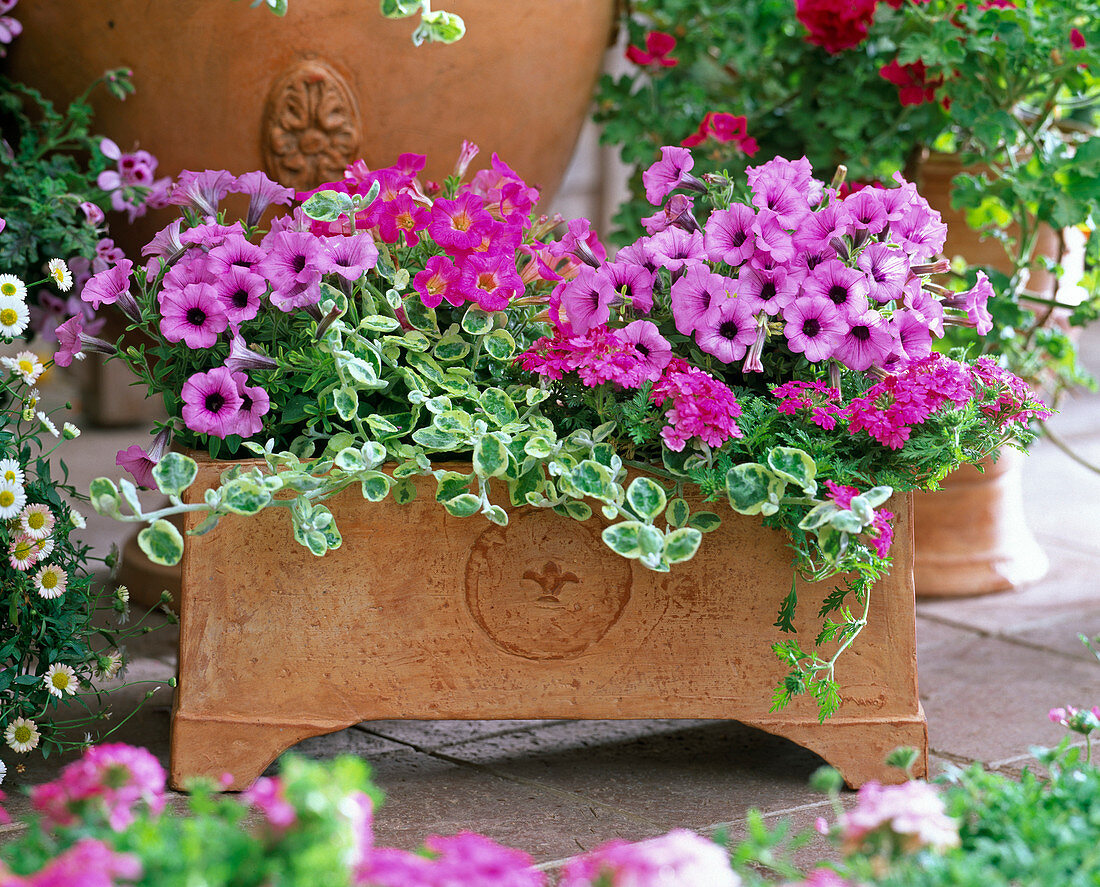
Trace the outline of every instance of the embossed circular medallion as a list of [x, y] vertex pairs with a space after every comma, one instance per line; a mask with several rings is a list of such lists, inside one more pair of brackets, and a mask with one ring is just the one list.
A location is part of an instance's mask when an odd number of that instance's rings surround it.
[[308, 190], [327, 181], [340, 181], [347, 165], [357, 159], [361, 136], [361, 120], [354, 94], [345, 79], [329, 65], [317, 59], [308, 59], [297, 63], [277, 78], [268, 94], [265, 107], [262, 136], [262, 147], [266, 172], [281, 184], [301, 190]]
[[598, 530], [547, 511], [515, 513], [507, 527], [492, 526], [476, 539], [466, 566], [466, 600], [474, 619], [494, 644], [514, 655], [537, 660], [574, 658], [601, 640], [619, 619], [630, 597], [632, 574], [629, 562], [610, 551], [603, 543]]

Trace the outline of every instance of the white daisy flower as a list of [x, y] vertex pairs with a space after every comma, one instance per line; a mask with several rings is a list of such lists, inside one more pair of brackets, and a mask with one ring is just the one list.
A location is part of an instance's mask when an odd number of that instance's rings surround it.
[[45, 599], [52, 599], [60, 597], [67, 589], [67, 575], [59, 566], [50, 564], [41, 568], [35, 576], [34, 580], [39, 596]]
[[0, 462], [0, 483], [5, 482], [20, 485], [24, 484], [25, 476], [22, 467], [18, 461], [14, 459], [2, 459]]
[[72, 440], [77, 438], [81, 435], [81, 430], [71, 422], [65, 422], [62, 429], [62, 435], [67, 440]]
[[15, 570], [26, 571], [36, 563], [38, 559], [37, 542], [24, 535], [20, 535], [13, 541], [9, 554], [9, 562]]
[[20, 526], [25, 534], [36, 540], [43, 539], [49, 536], [55, 524], [55, 518], [47, 505], [39, 503], [27, 504], [19, 515]]
[[46, 369], [36, 354], [30, 351], [21, 351], [14, 358], [8, 357], [0, 358], [0, 362], [8, 369], [18, 375], [27, 385], [33, 385]]
[[70, 665], [55, 663], [48, 668], [43, 680], [49, 693], [61, 699], [66, 695], [75, 695], [77, 687], [77, 679], [75, 671]]
[[[22, 334], [29, 322], [29, 310], [23, 298], [18, 298], [14, 296], [0, 295], [0, 336], [12, 339]], [[1, 278], [11, 275], [0, 275]]]
[[98, 671], [100, 677], [107, 680], [112, 679], [119, 673], [123, 666], [123, 656], [120, 650], [116, 649], [107, 654], [101, 659]]
[[73, 280], [72, 275], [65, 261], [59, 258], [54, 258], [49, 261], [47, 265], [47, 270], [49, 275], [54, 281], [61, 292], [68, 292], [71, 288], [73, 284]]
[[70, 510], [70, 521], [73, 528], [80, 529], [86, 528], [86, 521], [83, 515], [75, 508]]
[[19, 717], [10, 723], [4, 733], [4, 738], [8, 746], [18, 753], [26, 753], [37, 747], [40, 737], [36, 724], [27, 718]]
[[0, 520], [9, 520], [15, 518], [20, 512], [26, 503], [26, 495], [21, 483], [4, 480], [0, 480]]
[[32, 540], [35, 549], [36, 561], [44, 560], [50, 556], [54, 550], [55, 544], [52, 536], [47, 536], [46, 538], [38, 540]]
[[48, 415], [39, 410], [36, 414], [38, 418], [42, 423], [46, 430], [50, 432], [53, 437], [57, 438], [61, 435], [55, 424]]
[[0, 759], [0, 784], [2, 784], [6, 775], [7, 769], [6, 764]]
[[[40, 398], [40, 394], [37, 388], [30, 388], [25, 394], [23, 404], [25, 409], [33, 410], [37, 405]], [[28, 422], [33, 416], [25, 417]]]
[[125, 604], [129, 602], [130, 596], [129, 589], [124, 585], [119, 585], [116, 590], [116, 597], [118, 601]]
[[10, 274], [0, 274], [0, 296], [14, 298], [21, 300], [25, 300], [27, 292], [24, 282], [19, 278]]

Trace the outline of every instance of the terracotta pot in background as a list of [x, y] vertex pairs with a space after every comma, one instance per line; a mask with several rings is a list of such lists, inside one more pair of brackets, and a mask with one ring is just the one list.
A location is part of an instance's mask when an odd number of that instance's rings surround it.
[[[408, 505], [368, 502], [352, 487], [328, 501], [343, 536], [342, 547], [318, 559], [292, 540], [289, 518], [278, 508], [247, 518], [229, 515], [207, 535], [186, 537], [181, 605], [179, 683], [172, 720], [171, 781], [176, 787], [190, 776], [233, 773], [235, 788], [244, 788], [282, 751], [303, 739], [371, 719], [618, 718], [731, 718], [788, 738], [824, 756], [854, 787], [871, 779], [898, 782], [905, 774], [884, 764], [887, 752], [901, 744], [919, 748], [918, 776], [927, 770], [927, 730], [917, 691], [909, 500], [900, 500], [893, 570], [876, 588], [868, 625], [837, 667], [844, 702], [835, 717], [819, 724], [815, 700], [802, 696], [781, 712], [770, 712], [771, 690], [787, 671], [771, 650], [776, 610], [791, 588], [791, 561], [784, 534], [751, 517], [728, 514], [692, 560], [657, 574], [611, 552], [603, 543], [599, 519], [579, 522], [533, 507], [509, 508], [509, 526], [450, 516], [436, 503], [433, 478], [415, 477], [420, 495]], [[799, 637], [814, 635], [810, 620], [833, 583], [799, 584]], [[226, 465], [205, 461], [184, 499], [198, 502]]]
[[[916, 182], [920, 193], [941, 216], [948, 229], [944, 253], [949, 258], [961, 255], [969, 264], [990, 266], [1011, 276], [1013, 270], [1012, 263], [1003, 245], [992, 236], [983, 236], [968, 225], [965, 211], [953, 209], [951, 203], [951, 181], [959, 173], [976, 171], [963, 166], [955, 155], [931, 154], [919, 163]], [[1052, 299], [1058, 287], [1058, 279], [1042, 267], [1039, 257], [1045, 256], [1061, 264], [1080, 264], [1083, 271], [1083, 253], [1068, 255], [1064, 240], [1059, 232], [1044, 224], [1040, 228], [1034, 252], [1028, 290]], [[1007, 229], [1010, 236], [1018, 236], [1018, 227], [1014, 225]]]
[[[148, 0], [72, 0], [22, 4], [18, 13], [25, 29], [10, 51], [11, 73], [56, 101], [68, 101], [108, 68], [127, 66], [133, 69], [136, 93], [121, 103], [102, 92], [95, 96], [95, 129], [128, 150], [137, 143], [159, 157], [158, 175], [175, 175], [181, 169], [225, 168], [237, 174], [260, 167], [282, 183], [302, 190], [341, 177], [346, 164], [362, 157], [372, 168], [392, 164], [403, 151], [427, 154], [426, 178], [441, 180], [451, 171], [464, 138], [476, 142], [483, 150], [473, 167], [488, 166], [493, 151], [549, 197], [560, 183], [583, 123], [615, 19], [615, 0], [453, 0], [447, 8], [465, 17], [468, 34], [455, 45], [411, 45], [414, 20], [383, 20], [376, 5], [358, 0], [299, 0], [285, 18], [225, 0], [149, 4]], [[140, 221], [136, 233], [115, 238], [129, 247], [143, 243], [175, 214], [164, 212]]]
[[972, 466], [964, 466], [946, 478], [939, 492], [918, 492], [914, 494], [915, 544], [915, 583], [917, 597], [966, 597], [1014, 590], [1042, 578], [1048, 570], [1049, 562], [1027, 525], [1023, 506], [1022, 477], [1023, 454], [1013, 448], [1003, 448], [996, 463], [988, 459], [983, 463], [984, 473]]

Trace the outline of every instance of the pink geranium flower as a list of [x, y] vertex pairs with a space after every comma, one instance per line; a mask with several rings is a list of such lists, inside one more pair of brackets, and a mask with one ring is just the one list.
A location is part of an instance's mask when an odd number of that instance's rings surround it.
[[669, 53], [675, 48], [677, 40], [672, 35], [658, 31], [652, 31], [646, 34], [645, 42], [646, 46], [645, 50], [632, 45], [628, 46], [625, 54], [627, 59], [640, 66], [657, 65], [655, 66], [671, 67], [678, 64], [679, 60], [669, 57]]
[[183, 401], [182, 417], [187, 427], [198, 434], [208, 434], [222, 439], [236, 432], [237, 415], [243, 404], [237, 385], [230, 371], [224, 367], [218, 367], [207, 372], [194, 373], [184, 384], [181, 393]]
[[719, 845], [687, 830], [678, 829], [662, 836], [631, 844], [623, 841], [613, 841], [570, 862], [564, 868], [559, 887], [597, 887], [602, 884], [609, 884], [613, 887], [689, 887], [739, 887], [741, 880], [732, 870], [727, 852]]
[[911, 781], [900, 785], [884, 786], [872, 780], [859, 790], [856, 808], [840, 816], [839, 824], [844, 848], [849, 853], [864, 845], [872, 834], [888, 836], [905, 852], [913, 852], [922, 847], [944, 848], [959, 846], [958, 821], [948, 817], [941, 797], [934, 787], [922, 781]]

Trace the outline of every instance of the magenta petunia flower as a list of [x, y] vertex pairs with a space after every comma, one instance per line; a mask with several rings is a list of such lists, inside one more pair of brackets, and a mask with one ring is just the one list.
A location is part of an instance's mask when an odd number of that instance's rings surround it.
[[896, 326], [901, 352], [906, 362], [920, 360], [932, 354], [932, 332], [926, 320], [917, 312], [909, 309], [900, 309], [895, 311], [892, 318]]
[[777, 220], [783, 228], [792, 229], [797, 227], [803, 217], [811, 211], [805, 193], [799, 190], [781, 176], [770, 171], [757, 177], [752, 187], [752, 204], [761, 210], [769, 210], [775, 213]]
[[180, 240], [185, 245], [195, 245], [210, 249], [222, 245], [230, 236], [243, 236], [243, 229], [238, 221], [230, 225], [223, 225], [216, 221], [211, 221], [180, 230]]
[[615, 299], [616, 293], [612, 277], [608, 274], [594, 271], [589, 265], [582, 265], [579, 270], [577, 276], [565, 284], [560, 293], [560, 301], [573, 330], [580, 335], [586, 334], [591, 328], [606, 323], [610, 317], [610, 308]]
[[154, 256], [168, 259], [185, 248], [180, 238], [184, 218], [180, 217], [175, 219], [156, 234], [153, 239], [142, 248], [141, 252], [142, 256]]
[[817, 363], [830, 356], [849, 326], [844, 320], [839, 309], [828, 299], [820, 296], [795, 299], [783, 312], [785, 323], [784, 331], [790, 351], [801, 353], [811, 362]]
[[795, 242], [800, 250], [815, 252], [829, 251], [830, 256], [835, 253], [832, 242], [851, 233], [852, 227], [848, 213], [843, 203], [832, 199], [829, 203], [804, 217], [795, 235]]
[[272, 204], [281, 205], [289, 205], [294, 197], [294, 189], [282, 186], [268, 178], [262, 171], [256, 170], [244, 174], [237, 178], [229, 187], [230, 192], [247, 194], [250, 198], [246, 219], [247, 226], [251, 228], [257, 225], [267, 208]]
[[950, 321], [960, 325], [973, 327], [979, 335], [984, 335], [992, 329], [992, 317], [987, 307], [988, 300], [995, 295], [992, 285], [984, 272], [978, 270], [975, 287], [944, 299], [941, 304], [946, 308], [965, 311], [967, 318], [965, 322], [953, 316]]
[[883, 243], [871, 243], [864, 248], [856, 259], [856, 265], [867, 275], [869, 287], [869, 296], [880, 304], [901, 299], [910, 271], [910, 264], [908, 258], [903, 251]]
[[701, 350], [728, 364], [739, 360], [744, 357], [749, 347], [757, 339], [757, 325], [747, 301], [739, 297], [720, 300], [715, 311], [705, 314], [696, 330], [695, 339]]
[[850, 327], [835, 348], [833, 356], [846, 366], [856, 371], [865, 371], [874, 366], [882, 366], [898, 344], [896, 337], [896, 329], [891, 329], [879, 312], [871, 310], [860, 316], [848, 318]]
[[756, 214], [751, 207], [736, 202], [727, 210], [715, 210], [706, 222], [704, 241], [706, 255], [711, 261], [724, 262], [732, 267], [737, 267], [749, 259], [755, 251], [755, 243], [752, 227], [756, 220]]
[[632, 345], [639, 355], [645, 377], [652, 381], [657, 381], [672, 358], [671, 344], [660, 333], [655, 323], [644, 320], [635, 320], [617, 332], [620, 341]]
[[201, 172], [185, 170], [180, 173], [168, 198], [168, 202], [173, 205], [189, 205], [204, 216], [216, 217], [218, 205], [237, 181], [232, 174], [225, 170], [207, 170]]
[[209, 254], [200, 249], [191, 249], [172, 265], [163, 278], [163, 288], [158, 294], [158, 298], [163, 304], [165, 290], [172, 289], [179, 289], [192, 284], [216, 284], [219, 275], [213, 272], [209, 258]]
[[218, 280], [215, 288], [229, 323], [236, 326], [245, 321], [255, 318], [259, 312], [261, 299], [267, 289], [267, 282], [263, 277], [245, 268], [233, 265]]
[[230, 353], [225, 362], [226, 368], [235, 373], [251, 370], [266, 370], [275, 369], [278, 365], [274, 359], [266, 355], [261, 354], [250, 349], [242, 337], [238, 334], [234, 334], [230, 343]]
[[507, 307], [511, 299], [524, 293], [525, 287], [515, 267], [514, 254], [495, 254], [473, 253], [464, 262], [462, 268], [464, 278], [462, 285], [468, 295], [483, 309], [487, 311], [502, 310]]
[[166, 290], [161, 305], [160, 331], [167, 341], [174, 343], [182, 341], [191, 349], [202, 349], [211, 347], [217, 340], [219, 334], [227, 329], [229, 321], [225, 308], [216, 288], [208, 284], [190, 284], [180, 289]]
[[54, 361], [57, 366], [69, 367], [74, 359], [82, 360], [86, 351], [111, 355], [117, 353], [116, 346], [104, 340], [94, 337], [83, 332], [84, 316], [79, 313], [57, 327], [55, 332], [59, 346], [54, 355]]
[[147, 453], [140, 445], [134, 444], [124, 450], [117, 451], [115, 465], [129, 472], [139, 486], [149, 489], [156, 489], [156, 483], [152, 474], [152, 470], [163, 455], [163, 450], [158, 454]]
[[392, 200], [383, 203], [378, 218], [378, 228], [381, 239], [386, 243], [396, 244], [403, 237], [405, 246], [414, 246], [419, 243], [420, 238], [417, 232], [427, 228], [432, 217], [431, 210], [417, 204], [407, 192], [398, 195]]
[[136, 322], [140, 320], [141, 313], [134, 298], [129, 291], [131, 274], [133, 266], [132, 262], [122, 258], [117, 264], [94, 275], [84, 286], [80, 294], [81, 299], [97, 310], [104, 304], [117, 304], [130, 319]]
[[746, 178], [750, 188], [755, 189], [759, 180], [771, 178], [787, 183], [800, 193], [806, 194], [809, 205], [813, 206], [818, 203], [822, 195], [823, 184], [812, 177], [812, 165], [805, 156], [793, 161], [777, 156], [756, 167], [746, 168]]
[[243, 438], [248, 438], [260, 432], [264, 426], [262, 417], [270, 411], [270, 401], [266, 390], [261, 386], [251, 386], [246, 383], [249, 381], [244, 372], [232, 372], [231, 376], [237, 387], [237, 392], [241, 402], [236, 418], [236, 423], [232, 433], [236, 434]]
[[944, 327], [945, 313], [942, 303], [921, 287], [920, 280], [914, 278], [907, 281], [904, 291], [902, 303], [905, 308], [920, 314], [934, 335], [941, 338], [944, 334]]
[[208, 266], [211, 273], [216, 277], [224, 274], [234, 267], [247, 270], [251, 270], [266, 257], [266, 251], [259, 246], [250, 242], [242, 233], [238, 232], [226, 237], [221, 244], [209, 250], [208, 257]]
[[189, 429], [199, 434], [207, 434], [224, 439], [228, 435], [236, 433], [237, 415], [243, 403], [232, 374], [226, 367], [218, 367], [206, 372], [195, 373], [184, 383], [181, 393], [183, 401], [182, 418]]
[[701, 263], [706, 257], [703, 245], [703, 235], [701, 231], [689, 232], [677, 227], [671, 227], [649, 238], [644, 238], [645, 248], [655, 266], [662, 267], [674, 272], [691, 265]]
[[439, 199], [434, 202], [431, 212], [431, 219], [428, 225], [428, 233], [435, 242], [449, 252], [473, 250], [481, 243], [483, 235], [491, 226], [493, 219], [485, 210], [483, 199], [467, 191], [454, 200]]
[[319, 285], [326, 266], [326, 257], [322, 239], [309, 232], [284, 231], [273, 235], [269, 233], [264, 239], [262, 246], [268, 251], [267, 256], [254, 267], [273, 285], [270, 300], [274, 306], [285, 312], [301, 307], [316, 304], [320, 299]]
[[861, 315], [868, 310], [868, 293], [869, 289], [866, 277], [861, 271], [850, 268], [837, 259], [829, 259], [816, 266], [802, 283], [802, 291], [805, 296], [819, 296], [828, 298], [848, 318]]
[[375, 267], [378, 257], [378, 249], [372, 237], [368, 234], [358, 234], [349, 236], [339, 235], [324, 238], [324, 244], [328, 261], [326, 268], [327, 273], [335, 273], [349, 281], [357, 281], [369, 270]]
[[767, 315], [776, 316], [787, 305], [797, 297], [800, 291], [798, 279], [788, 273], [786, 267], [778, 266], [768, 270], [759, 270], [748, 264], [740, 269], [737, 280], [737, 291], [739, 298], [744, 299], [754, 313], [763, 310]]
[[877, 234], [885, 228], [888, 222], [886, 210], [881, 195], [883, 189], [875, 187], [865, 187], [851, 194], [843, 200], [843, 206], [852, 228], [856, 230], [865, 230], [871, 234]]
[[670, 297], [672, 313], [677, 330], [683, 335], [689, 335], [704, 325], [705, 319], [718, 310], [719, 304], [732, 299], [736, 291], [736, 281], [710, 271], [709, 266], [699, 263], [688, 268], [682, 276], [672, 284]]
[[794, 242], [790, 233], [782, 224], [774, 212], [767, 210], [761, 210], [757, 215], [752, 227], [755, 250], [764, 253], [774, 262], [780, 264], [788, 262], [794, 258], [795, 252]]
[[458, 306], [467, 300], [462, 284], [463, 272], [446, 256], [433, 256], [427, 261], [425, 270], [417, 273], [413, 279], [414, 289], [419, 293], [424, 304], [432, 308], [437, 307], [444, 298], [452, 305]]
[[644, 313], [650, 313], [653, 305], [653, 291], [656, 280], [656, 275], [642, 266], [624, 261], [616, 261], [603, 266], [600, 272], [606, 274], [618, 297], [635, 310]]
[[690, 150], [684, 147], [664, 146], [661, 150], [661, 159], [644, 171], [642, 177], [648, 202], [653, 205], [659, 205], [667, 195], [678, 187], [698, 182], [690, 173], [694, 163]]

